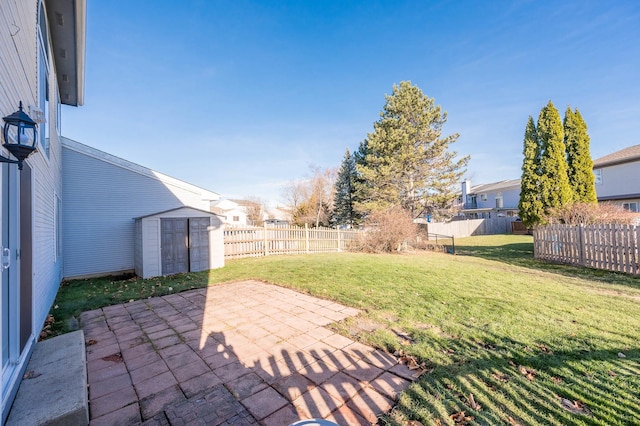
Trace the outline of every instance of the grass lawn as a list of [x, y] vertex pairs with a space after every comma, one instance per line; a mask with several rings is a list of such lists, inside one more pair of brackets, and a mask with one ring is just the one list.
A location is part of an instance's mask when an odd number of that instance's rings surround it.
[[243, 279], [258, 279], [296, 289], [361, 309], [363, 314], [336, 325], [336, 329], [361, 341], [391, 351], [402, 350], [424, 362], [428, 370], [401, 396], [395, 409], [381, 421], [387, 424], [407, 424], [410, 419], [426, 424], [502, 424], [617, 425], [640, 424], [640, 278], [581, 268], [541, 263], [533, 259], [532, 237], [499, 235], [456, 240], [456, 256], [437, 253], [419, 253], [400, 255], [337, 254], [286, 256], [232, 260], [221, 270], [146, 280], [134, 279], [124, 280], [102, 279], [74, 281], [62, 284], [52, 312], [57, 321], [52, 325], [55, 333], [66, 331], [69, 318], [83, 311], [115, 303]]

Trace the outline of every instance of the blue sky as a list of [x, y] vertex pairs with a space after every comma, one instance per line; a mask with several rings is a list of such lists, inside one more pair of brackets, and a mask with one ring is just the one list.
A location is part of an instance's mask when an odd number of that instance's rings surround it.
[[371, 130], [394, 83], [410, 79], [449, 113], [443, 134], [460, 133], [452, 149], [472, 157], [466, 175], [476, 184], [521, 177], [523, 133], [529, 114], [536, 118], [541, 108], [551, 99], [563, 116], [568, 105], [579, 108], [588, 125], [593, 159], [640, 142], [640, 1], [329, 1], [257, 1], [89, 0], [87, 6], [87, 34], [85, 106], [78, 108], [64, 107], [62, 135], [232, 198], [255, 196], [278, 202], [285, 183], [308, 176], [309, 166], [338, 167], [347, 148], [353, 151]]

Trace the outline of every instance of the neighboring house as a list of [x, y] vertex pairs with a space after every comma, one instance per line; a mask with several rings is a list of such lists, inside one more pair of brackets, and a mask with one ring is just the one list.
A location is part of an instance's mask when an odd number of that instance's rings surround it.
[[171, 177], [72, 140], [62, 137], [63, 196], [64, 202], [63, 229], [64, 278], [74, 278], [133, 272], [135, 267], [135, 219], [182, 207], [187, 207], [208, 212], [210, 203], [219, 200], [219, 194]]
[[288, 224], [292, 223], [292, 216], [291, 209], [286, 207], [275, 207], [270, 209], [269, 209], [267, 214], [268, 216], [267, 223], [276, 224]]
[[461, 214], [460, 216], [470, 219], [505, 217], [514, 217], [518, 216], [518, 207], [521, 185], [521, 179], [513, 179], [492, 183], [472, 186], [470, 180], [465, 180], [462, 184], [461, 198], [457, 199]]
[[[38, 123], [37, 150], [26, 159], [22, 172], [15, 164], [0, 163], [0, 196], [2, 207], [0, 211], [2, 258], [0, 285], [2, 289], [2, 303], [0, 309], [2, 348], [2, 376], [1, 381], [2, 419], [4, 423], [45, 319], [54, 300], [62, 277], [62, 237], [61, 216], [64, 205], [62, 178], [62, 150], [60, 138], [60, 105], [81, 106], [84, 99], [84, 82], [86, 7], [85, 0], [31, 0], [9, 1], [1, 0], [0, 8], [0, 117], [5, 117], [17, 110], [20, 102], [24, 105], [24, 111]], [[4, 148], [0, 148], [0, 154], [7, 159], [11, 156]]]
[[622, 206], [626, 209], [633, 212], [640, 212], [640, 144], [629, 147], [594, 160], [594, 165], [595, 185], [598, 201], [603, 202], [608, 201]]
[[255, 215], [259, 215], [259, 221], [263, 222], [269, 218], [269, 217], [265, 211], [264, 205], [258, 202], [251, 200], [233, 199], [229, 200], [237, 204], [241, 210], [245, 212], [247, 216], [247, 224], [252, 225], [259, 225], [262, 223], [253, 223], [252, 216]]
[[211, 212], [215, 213], [221, 217], [223, 223], [230, 225], [241, 226], [246, 226], [248, 223], [247, 214], [246, 210], [234, 201], [227, 199], [219, 199], [221, 200], [212, 201], [209, 208]]

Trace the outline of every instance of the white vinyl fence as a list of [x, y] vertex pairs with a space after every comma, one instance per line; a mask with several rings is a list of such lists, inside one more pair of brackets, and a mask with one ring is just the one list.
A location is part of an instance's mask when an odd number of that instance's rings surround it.
[[301, 227], [286, 225], [266, 225], [262, 227], [226, 227], [224, 233], [225, 258], [253, 257], [284, 254], [294, 254], [332, 252], [339, 252], [347, 249], [352, 240], [356, 238], [360, 231], [352, 230], [342, 230], [322, 227], [318, 228]]
[[640, 227], [632, 225], [608, 224], [599, 224], [595, 225], [550, 225], [542, 227], [536, 227], [533, 232], [534, 240], [534, 254], [535, 258], [554, 262], [579, 265], [593, 268], [639, 275], [640, 271], [639, 243], [640, 239]]

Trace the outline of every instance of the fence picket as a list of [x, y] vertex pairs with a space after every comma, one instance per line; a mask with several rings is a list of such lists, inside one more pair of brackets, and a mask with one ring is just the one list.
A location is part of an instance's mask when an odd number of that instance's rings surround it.
[[358, 237], [361, 231], [353, 230], [340, 230], [328, 228], [315, 228], [277, 225], [270, 226], [266, 225], [262, 227], [227, 227], [224, 231], [225, 258], [255, 257], [269, 255], [332, 252], [342, 251], [348, 248], [351, 241]]
[[562, 263], [579, 265], [618, 272], [640, 275], [640, 254], [639, 250], [640, 234], [640, 227], [632, 225], [600, 224], [579, 226], [554, 224], [534, 229], [534, 258], [543, 260]]

